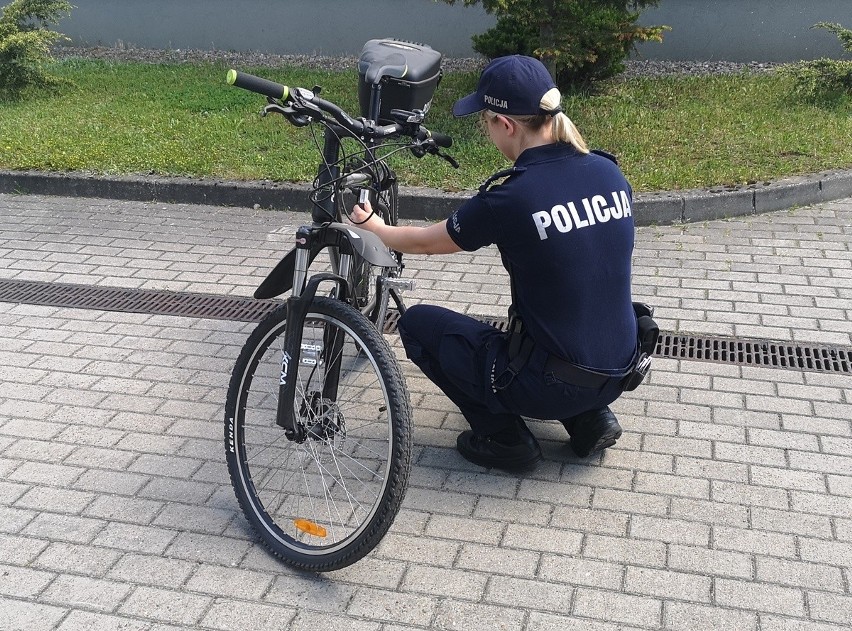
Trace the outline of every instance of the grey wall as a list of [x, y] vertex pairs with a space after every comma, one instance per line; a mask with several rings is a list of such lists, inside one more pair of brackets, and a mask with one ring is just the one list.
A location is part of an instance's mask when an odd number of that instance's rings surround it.
[[[427, 43], [446, 55], [459, 57], [474, 56], [469, 38], [490, 28], [497, 21], [478, 7], [451, 6], [430, 0], [73, 0], [77, 8], [58, 27], [77, 44], [113, 44], [120, 42], [142, 47], [253, 50], [286, 54], [314, 53], [358, 55], [365, 40], [377, 37], [393, 37]], [[826, 56], [839, 57], [843, 52], [834, 34], [808, 28], [818, 21], [834, 21], [852, 29], [852, 0], [662, 0], [658, 8], [645, 10], [641, 21], [646, 24], [666, 24], [673, 27], [662, 44], [641, 44], [639, 55], [650, 59], [756, 61], [788, 61]]]
[[852, 0], [662, 0], [658, 8], [644, 10], [640, 22], [646, 24], [665, 24], [673, 27], [664, 37], [664, 44], [649, 43], [639, 46], [640, 57], [655, 59], [682, 60], [770, 61], [795, 61], [825, 56], [838, 58], [845, 54], [836, 36], [822, 29], [810, 30], [811, 26], [820, 21], [839, 22], [846, 28], [852, 29]]
[[379, 37], [389, 37], [427, 43], [447, 56], [460, 57], [474, 56], [470, 39], [473, 34], [487, 30], [496, 21], [479, 7], [452, 6], [430, 0], [182, 0], [72, 0], [76, 7], [57, 29], [72, 38], [74, 44], [123, 44], [154, 48], [188, 48], [245, 51], [254, 50], [280, 54], [319, 53], [329, 55], [357, 55], [367, 40]]

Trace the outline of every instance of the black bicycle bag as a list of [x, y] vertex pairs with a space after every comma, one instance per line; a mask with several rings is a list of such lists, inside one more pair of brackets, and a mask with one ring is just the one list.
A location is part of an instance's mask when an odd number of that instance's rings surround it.
[[[359, 77], [358, 92], [361, 115], [370, 118], [374, 88], [379, 88], [378, 97], [380, 101], [378, 117], [378, 122], [391, 122], [390, 110], [397, 109], [409, 111], [417, 109], [428, 112], [436, 89], [442, 77], [442, 54], [427, 45], [393, 39], [373, 39], [366, 42], [359, 58], [358, 67]], [[382, 68], [404, 69], [403, 76], [390, 76], [382, 74]]]

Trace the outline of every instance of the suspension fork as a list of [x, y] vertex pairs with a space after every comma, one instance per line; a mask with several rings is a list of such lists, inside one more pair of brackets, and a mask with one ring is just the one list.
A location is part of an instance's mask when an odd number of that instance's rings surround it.
[[[330, 273], [319, 273], [306, 280], [312, 242], [316, 233], [309, 227], [300, 227], [297, 232], [296, 256], [293, 287], [291, 295], [286, 302], [286, 327], [282, 351], [276, 415], [276, 423], [285, 430], [285, 436], [290, 440], [300, 443], [306, 439], [306, 428], [296, 420], [294, 405], [301, 358], [303, 327], [307, 313], [321, 282], [331, 281], [337, 284], [337, 296], [345, 300], [348, 294], [346, 277]], [[340, 370], [342, 339], [332, 339], [327, 328], [323, 335], [323, 348], [317, 361], [326, 363], [326, 378], [323, 385], [323, 397], [332, 400], [336, 399]]]
[[[333, 401], [337, 400], [338, 389], [342, 359], [342, 350], [344, 339], [340, 329], [335, 327], [326, 327], [323, 333], [323, 346], [318, 360], [325, 362], [326, 373], [323, 385], [323, 399]], [[338, 276], [340, 281], [335, 291], [335, 298], [347, 302], [350, 296], [348, 281], [353, 258], [352, 254], [340, 254]]]

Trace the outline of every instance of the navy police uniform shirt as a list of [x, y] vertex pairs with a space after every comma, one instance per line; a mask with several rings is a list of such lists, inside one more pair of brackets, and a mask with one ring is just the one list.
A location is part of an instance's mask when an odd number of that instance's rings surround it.
[[503, 183], [481, 188], [479, 193], [463, 204], [446, 222], [449, 236], [462, 249], [470, 252], [495, 243], [514, 286], [514, 308], [535, 342], [553, 354], [581, 366], [604, 371], [620, 372], [630, 366], [636, 348], [637, 332], [630, 291], [631, 260], [634, 238], [631, 188], [615, 162], [601, 155], [580, 153], [567, 143], [556, 143], [524, 150]]

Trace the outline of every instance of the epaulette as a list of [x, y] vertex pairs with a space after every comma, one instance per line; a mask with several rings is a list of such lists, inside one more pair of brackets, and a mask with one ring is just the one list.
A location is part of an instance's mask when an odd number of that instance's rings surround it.
[[520, 167], [515, 166], [495, 173], [488, 178], [479, 188], [479, 193], [485, 193], [488, 189], [496, 180], [509, 177], [520, 173], [526, 170], [526, 167]]
[[618, 161], [615, 155], [598, 149], [592, 149], [591, 153], [604, 157], [608, 159], [617, 165], [618, 165]]

